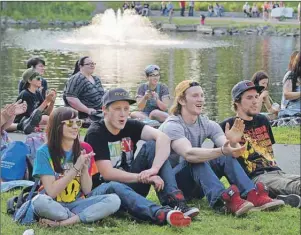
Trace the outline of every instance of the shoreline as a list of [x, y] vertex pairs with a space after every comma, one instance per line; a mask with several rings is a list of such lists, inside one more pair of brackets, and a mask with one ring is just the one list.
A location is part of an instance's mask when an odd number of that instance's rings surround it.
[[[266, 21], [268, 22], [249, 21], [242, 19], [240, 21], [227, 18], [211, 19], [206, 20], [205, 25], [201, 25], [198, 18], [193, 19], [189, 18], [174, 17], [172, 20], [173, 23], [169, 24], [166, 17], [150, 17], [149, 19], [155, 28], [161, 31], [188, 32], [194, 32], [206, 35], [250, 35], [275, 36], [296, 37], [300, 37], [300, 25], [292, 24], [286, 24], [290, 22]], [[75, 28], [89, 25], [92, 20], [67, 21], [57, 20], [52, 20], [46, 23], [42, 23], [37, 20], [33, 19], [15, 20], [8, 17], [2, 17], [0, 23], [1, 28], [19, 27], [22, 28], [54, 27], [69, 28]]]

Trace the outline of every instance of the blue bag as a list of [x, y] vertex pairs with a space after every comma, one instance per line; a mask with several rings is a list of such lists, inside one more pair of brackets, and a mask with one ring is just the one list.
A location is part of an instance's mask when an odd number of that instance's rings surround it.
[[27, 145], [24, 143], [20, 141], [15, 141], [11, 143], [10, 143], [8, 147], [3, 151], [3, 155], [1, 157], [1, 178], [4, 181], [18, 180], [23, 179], [26, 171], [27, 164], [26, 160], [29, 153], [29, 149]]

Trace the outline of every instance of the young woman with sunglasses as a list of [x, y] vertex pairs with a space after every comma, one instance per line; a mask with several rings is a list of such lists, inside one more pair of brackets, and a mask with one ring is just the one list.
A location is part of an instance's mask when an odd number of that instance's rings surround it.
[[67, 82], [63, 94], [63, 98], [66, 106], [70, 106], [75, 109], [79, 112], [79, 118], [82, 119], [86, 118], [90, 115], [101, 109], [102, 105], [102, 101], [101, 100], [104, 93], [104, 90], [102, 86], [101, 81], [99, 77], [93, 75], [95, 68], [96, 63], [92, 61], [91, 57], [86, 56], [82, 57], [76, 62], [73, 74]]
[[90, 223], [99, 220], [116, 212], [120, 206], [120, 198], [115, 194], [89, 196], [92, 192], [92, 179], [90, 174], [91, 164], [94, 154], [90, 145], [79, 141], [79, 129], [82, 124], [82, 120], [78, 119], [78, 114], [76, 110], [68, 107], [61, 107], [54, 110], [50, 116], [48, 125], [46, 130], [47, 136], [47, 143], [40, 147], [37, 152], [33, 170], [33, 177], [40, 178], [45, 194], [39, 194], [33, 198], [32, 204], [35, 214], [39, 216], [41, 225], [56, 226], [64, 226], [74, 224], [79, 222]]
[[160, 78], [160, 70], [159, 66], [155, 65], [148, 65], [145, 69], [145, 71], [147, 82], [142, 84], [138, 87], [137, 96], [136, 95], [137, 101], [138, 111], [131, 113], [131, 117], [139, 119], [144, 120], [148, 118], [156, 120], [163, 123], [168, 116], [167, 110], [171, 101], [168, 88], [166, 85], [159, 82]]
[[27, 103], [27, 109], [24, 113], [17, 115], [15, 119], [13, 124], [6, 131], [13, 131], [17, 130], [24, 131], [25, 134], [29, 134], [34, 131], [34, 128], [40, 124], [42, 125], [46, 125], [48, 121], [48, 118], [53, 109], [56, 97], [56, 91], [53, 89], [49, 91], [44, 99], [38, 89], [41, 87], [41, 77], [39, 73], [33, 68], [28, 68], [30, 69], [25, 70], [22, 76], [24, 86], [22, 87], [24, 88], [17, 98], [17, 99]]

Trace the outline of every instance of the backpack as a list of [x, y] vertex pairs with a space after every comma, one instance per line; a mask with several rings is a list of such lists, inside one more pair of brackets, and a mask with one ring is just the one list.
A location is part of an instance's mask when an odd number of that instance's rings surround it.
[[32, 174], [33, 170], [33, 163], [36, 156], [37, 149], [41, 146], [46, 142], [46, 138], [45, 133], [32, 133], [26, 137], [25, 143], [28, 147], [29, 149], [29, 153], [27, 159], [26, 158], [27, 164], [27, 170], [25, 175], [25, 179], [32, 180], [33, 180]]
[[14, 221], [24, 225], [33, 223], [37, 221], [37, 217], [34, 212], [33, 209], [31, 202], [32, 204], [32, 198], [38, 194], [39, 182], [38, 178], [33, 185], [25, 188], [24, 188], [19, 195], [20, 196], [15, 196], [11, 198], [7, 201], [7, 214], [12, 215]]
[[3, 155], [1, 157], [1, 178], [4, 181], [20, 180], [24, 178], [27, 166], [27, 160], [26, 160], [29, 153], [29, 149], [27, 145], [20, 141], [13, 141], [13, 142], [9, 144], [7, 148], [3, 151]]

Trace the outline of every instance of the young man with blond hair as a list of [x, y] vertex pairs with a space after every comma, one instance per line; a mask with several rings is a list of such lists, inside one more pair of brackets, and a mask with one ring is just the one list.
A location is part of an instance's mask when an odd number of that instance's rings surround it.
[[[175, 96], [174, 103], [170, 110], [171, 116], [161, 125], [160, 130], [167, 134], [171, 140], [171, 146], [172, 150], [170, 158], [176, 178], [178, 186], [183, 192], [186, 198], [201, 198], [206, 195], [211, 207], [215, 209], [233, 213], [237, 216], [241, 216], [251, 210], [264, 210], [278, 207], [284, 204], [283, 201], [270, 199], [264, 191], [264, 185], [261, 183], [254, 184], [245, 173], [235, 158], [245, 149], [238, 144], [237, 138], [244, 126], [241, 120], [237, 120], [231, 129], [227, 128], [226, 135], [223, 132], [220, 126], [215, 122], [210, 120], [205, 116], [201, 115], [204, 105], [204, 93], [199, 83], [192, 80], [186, 80], [179, 83], [175, 90]], [[207, 138], [212, 140], [219, 148], [205, 148], [201, 146]], [[226, 177], [231, 185], [227, 190], [224, 186], [219, 180], [222, 176]], [[246, 200], [242, 199], [241, 196], [245, 196]]]

